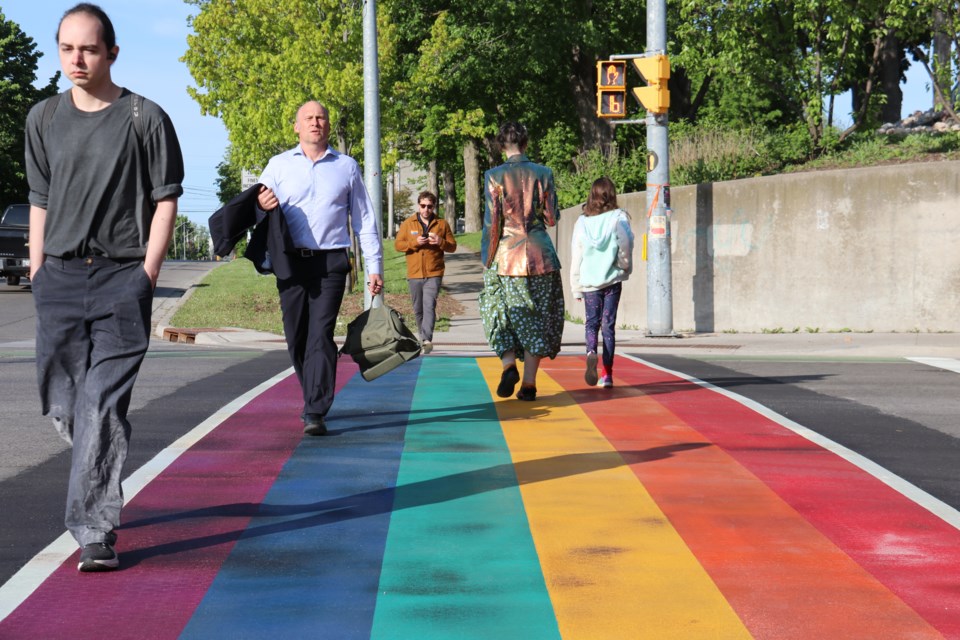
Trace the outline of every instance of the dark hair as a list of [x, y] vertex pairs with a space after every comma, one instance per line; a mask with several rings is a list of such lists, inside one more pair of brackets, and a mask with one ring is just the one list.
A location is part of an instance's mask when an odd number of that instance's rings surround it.
[[430, 200], [431, 204], [436, 206], [438, 201], [437, 196], [433, 192], [426, 190], [420, 192], [417, 198], [418, 205], [422, 199], [426, 199]]
[[80, 3], [68, 10], [62, 16], [55, 35], [55, 40], [59, 45], [59, 31], [64, 20], [70, 16], [81, 13], [85, 13], [97, 19], [101, 25], [101, 34], [107, 50], [110, 54], [112, 60], [112, 51], [116, 46], [116, 36], [114, 28], [111, 21], [105, 12], [97, 5], [90, 3]]
[[612, 181], [606, 177], [601, 177], [593, 182], [589, 196], [583, 210], [585, 215], [590, 216], [595, 215], [618, 208], [616, 187]]
[[520, 122], [507, 121], [502, 124], [497, 135], [497, 141], [501, 149], [508, 145], [515, 145], [521, 149], [526, 148], [528, 141], [528, 135], [527, 130]]

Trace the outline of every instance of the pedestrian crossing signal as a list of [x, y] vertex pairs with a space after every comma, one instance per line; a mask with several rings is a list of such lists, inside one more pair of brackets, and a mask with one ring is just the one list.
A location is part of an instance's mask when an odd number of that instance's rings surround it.
[[601, 118], [622, 118], [626, 116], [626, 62], [619, 60], [607, 60], [597, 62], [597, 115]]
[[626, 62], [617, 60], [609, 60], [597, 62], [598, 78], [598, 89], [616, 89], [625, 91], [626, 85]]
[[597, 115], [602, 118], [621, 118], [626, 116], [626, 95], [624, 91], [598, 90], [598, 97]]

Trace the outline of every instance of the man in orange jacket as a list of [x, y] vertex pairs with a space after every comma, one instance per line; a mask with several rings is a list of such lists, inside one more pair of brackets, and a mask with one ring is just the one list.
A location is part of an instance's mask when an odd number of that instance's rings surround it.
[[405, 252], [407, 264], [407, 277], [423, 352], [427, 354], [431, 351], [437, 299], [444, 270], [444, 252], [451, 253], [457, 249], [457, 241], [445, 220], [436, 217], [437, 196], [429, 191], [422, 191], [418, 197], [418, 213], [407, 218], [400, 226], [395, 241], [395, 250]]

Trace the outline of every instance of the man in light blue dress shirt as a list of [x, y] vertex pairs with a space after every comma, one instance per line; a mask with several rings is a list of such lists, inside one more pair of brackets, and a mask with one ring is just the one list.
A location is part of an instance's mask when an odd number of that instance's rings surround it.
[[298, 109], [294, 128], [300, 140], [299, 146], [271, 158], [259, 179], [262, 186], [257, 203], [265, 212], [280, 206], [296, 250], [291, 259], [293, 276], [277, 281], [288, 349], [303, 390], [304, 402], [303, 418], [305, 435], [317, 436], [326, 434], [325, 417], [333, 402], [336, 377], [337, 348], [332, 337], [350, 269], [348, 218], [358, 238], [368, 276], [367, 286], [373, 296], [382, 292], [382, 242], [376, 226], [376, 216], [356, 160], [330, 148], [328, 144], [330, 125], [328, 110], [318, 102], [309, 101]]

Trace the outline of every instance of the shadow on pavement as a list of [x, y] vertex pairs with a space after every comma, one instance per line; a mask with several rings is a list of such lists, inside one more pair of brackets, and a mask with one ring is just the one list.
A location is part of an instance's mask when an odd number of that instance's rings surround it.
[[237, 503], [141, 519], [123, 524], [119, 531], [195, 518], [293, 518], [286, 521], [240, 528], [227, 532], [123, 552], [124, 566], [130, 568], [149, 558], [208, 547], [235, 541], [241, 537], [250, 538], [327, 525], [380, 514], [455, 500], [478, 494], [629, 465], [645, 463], [672, 457], [682, 452], [714, 445], [704, 442], [691, 442], [639, 450], [567, 454], [515, 463], [509, 463], [355, 495], [299, 505], [278, 505], [251, 503]]

